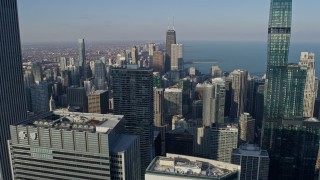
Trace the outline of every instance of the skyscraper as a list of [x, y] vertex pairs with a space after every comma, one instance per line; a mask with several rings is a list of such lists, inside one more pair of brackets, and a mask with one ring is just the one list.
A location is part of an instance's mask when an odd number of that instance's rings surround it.
[[111, 70], [113, 86], [114, 112], [116, 114], [123, 114], [125, 118], [125, 134], [138, 135], [140, 136], [141, 172], [143, 176], [145, 171], [145, 170], [151, 161], [153, 157], [153, 118], [154, 114], [153, 103], [154, 103], [153, 96], [153, 69], [139, 68], [134, 63], [133, 65], [129, 65], [125, 68], [115, 68]]
[[183, 70], [183, 45], [181, 44], [171, 44], [171, 71], [178, 70]]
[[171, 64], [171, 44], [176, 44], [176, 31], [172, 29], [169, 28], [167, 32], [166, 33], [166, 55], [165, 68], [166, 66], [165, 71], [167, 71], [165, 72], [170, 71], [171, 67], [170, 68]]
[[240, 116], [239, 120], [239, 124], [240, 130], [239, 128], [240, 139], [240, 143], [254, 143], [255, 127], [255, 119], [252, 118], [249, 113], [242, 113]]
[[135, 45], [132, 49], [131, 53], [132, 63], [133, 64], [137, 64], [138, 58], [138, 51], [136, 46]]
[[215, 87], [211, 84], [206, 84], [204, 85], [203, 110], [203, 116], [202, 114], [203, 120], [203, 126], [210, 127], [214, 120], [214, 116], [215, 102]]
[[85, 48], [85, 44], [84, 39], [78, 39], [79, 53], [79, 61], [78, 66], [81, 67], [81, 72], [80, 76], [85, 80], [87, 77], [87, 70], [86, 63]]
[[19, 122], [27, 117], [27, 109], [23, 78], [21, 51], [18, 19], [17, 4], [17, 0], [0, 0], [0, 10], [1, 14], [0, 19], [0, 70], [1, 73], [0, 78], [0, 146], [0, 179], [6, 180], [11, 178], [9, 155], [7, 144], [7, 140], [10, 139], [9, 126], [11, 124]]
[[248, 72], [243, 70], [234, 70], [234, 71], [230, 73], [230, 75], [232, 82], [232, 93], [231, 110], [230, 115], [232, 119], [237, 119], [240, 115], [240, 114], [244, 112], [246, 106], [247, 92], [247, 86]]
[[210, 146], [211, 144], [210, 158], [216, 160], [226, 162], [231, 162], [232, 150], [237, 147], [238, 141], [238, 128], [230, 126], [225, 125], [221, 125], [221, 126], [212, 127], [211, 130], [211, 141]]
[[164, 57], [165, 57], [163, 52], [159, 51], [155, 51], [153, 54], [153, 66], [154, 72], [158, 72], [162, 74], [164, 73], [165, 67], [165, 61]]
[[94, 69], [95, 75], [94, 73], [95, 78], [94, 83], [97, 90], [105, 90], [107, 89], [106, 78], [106, 71], [105, 64], [100, 60], [96, 60], [95, 62]]
[[284, 102], [282, 98], [284, 96], [283, 87], [286, 80], [287, 68], [291, 30], [292, 3], [292, 0], [271, 0], [270, 15], [268, 33], [268, 58], [267, 67], [266, 82], [265, 89], [266, 87], [265, 102], [265, 110], [264, 108], [265, 119], [269, 121], [275, 120], [276, 121], [281, 119], [282, 117], [283, 104]]
[[315, 54], [313, 53], [305, 52], [301, 52], [301, 56], [299, 64], [301, 66], [307, 67], [307, 79], [304, 94], [304, 117], [313, 117], [314, 111], [314, 106], [317, 95], [318, 87], [318, 81], [316, 81], [315, 72]]
[[314, 169], [319, 149], [319, 121], [313, 118], [303, 120], [304, 102], [304, 96], [307, 74], [307, 67], [302, 67], [296, 64], [288, 64], [288, 58], [291, 30], [292, 0], [271, 0], [269, 27], [268, 32], [268, 58], [264, 102], [264, 114], [262, 134], [262, 148], [267, 149], [270, 157], [270, 179], [312, 179], [314, 174]]

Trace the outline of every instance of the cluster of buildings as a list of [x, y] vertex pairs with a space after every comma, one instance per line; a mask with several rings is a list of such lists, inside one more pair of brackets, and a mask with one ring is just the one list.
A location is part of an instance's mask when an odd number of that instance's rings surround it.
[[0, 179], [114, 179], [118, 180], [199, 179], [233, 180], [238, 179], [313, 179], [319, 170], [318, 158], [320, 134], [318, 82], [314, 71], [315, 54], [302, 51], [299, 63], [288, 63], [288, 56], [291, 28], [292, 0], [272, 0], [268, 33], [268, 56], [267, 71], [264, 77], [251, 76], [249, 72], [239, 69], [229, 72], [224, 72], [217, 66], [211, 66], [211, 74], [202, 74], [194, 68], [184, 69], [183, 45], [176, 42], [176, 30], [169, 27], [166, 33], [166, 45], [164, 50], [154, 43], [148, 43], [147, 52], [142, 53], [137, 45], [117, 55], [114, 60], [107, 61], [103, 58], [93, 61], [87, 62], [84, 38], [78, 41], [78, 58], [61, 57], [58, 66], [45, 72], [40, 63], [26, 63], [22, 69], [16, 1], [1, 0], [3, 14], [0, 26], [11, 30], [1, 29], [0, 56], [0, 71], [5, 73], [0, 78]]

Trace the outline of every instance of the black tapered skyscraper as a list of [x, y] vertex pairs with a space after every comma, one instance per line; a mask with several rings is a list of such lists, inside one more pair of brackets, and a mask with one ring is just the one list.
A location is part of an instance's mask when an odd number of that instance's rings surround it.
[[17, 5], [17, 0], [0, 0], [0, 179], [6, 180], [11, 179], [10, 164], [9, 159], [10, 159], [7, 146], [7, 141], [9, 139], [9, 125], [27, 118], [27, 110], [26, 103], [23, 80], [21, 51], [19, 28]]

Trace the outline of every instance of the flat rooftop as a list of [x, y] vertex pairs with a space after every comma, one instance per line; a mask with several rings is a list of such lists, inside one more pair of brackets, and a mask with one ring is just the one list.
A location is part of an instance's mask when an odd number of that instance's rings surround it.
[[97, 90], [93, 92], [88, 95], [99, 95], [103, 93], [108, 92], [107, 90]]
[[229, 176], [234, 175], [239, 173], [240, 167], [241, 166], [228, 163], [207, 159], [189, 156], [180, 155], [174, 154], [170, 154], [168, 153], [166, 157], [157, 157], [151, 162], [146, 171], [146, 174], [161, 174], [167, 176], [174, 176], [193, 177], [199, 179], [218, 179]]
[[242, 145], [238, 148], [233, 150], [232, 154], [237, 155], [245, 156], [262, 157], [269, 157], [268, 152], [265, 150], [261, 150], [261, 148], [255, 145], [251, 144], [244, 144]]
[[56, 111], [50, 112], [36, 116], [17, 124], [17, 126], [31, 126], [47, 128], [63, 129], [70, 130], [86, 131], [93, 132], [107, 133], [111, 129], [115, 128], [118, 123], [123, 119], [123, 115], [104, 114], [88, 113], [70, 112], [63, 110]]

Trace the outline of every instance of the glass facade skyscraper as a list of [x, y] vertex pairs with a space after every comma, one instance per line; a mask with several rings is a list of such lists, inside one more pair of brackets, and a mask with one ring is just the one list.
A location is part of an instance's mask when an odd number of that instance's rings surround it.
[[268, 32], [268, 57], [267, 70], [265, 102], [265, 117], [270, 120], [271, 119], [278, 119], [282, 117], [283, 99], [284, 95], [282, 90], [286, 79], [288, 58], [290, 41], [291, 31], [292, 0], [271, 0], [270, 16]]
[[17, 5], [17, 0], [0, 0], [0, 53], [0, 124], [0, 179], [6, 180], [11, 178], [9, 156], [7, 144], [7, 140], [10, 139], [9, 125], [20, 121], [26, 119], [27, 115], [26, 97], [25, 96], [22, 67], [22, 63], [19, 28]]
[[319, 148], [319, 127], [320, 121], [313, 119], [303, 120], [304, 100], [304, 94], [307, 72], [307, 68], [294, 64], [288, 64], [288, 59], [291, 31], [292, 7], [292, 0], [271, 0], [270, 16], [268, 32], [268, 54], [267, 73], [265, 85], [264, 102], [264, 114], [262, 132], [262, 148], [268, 150], [270, 157], [270, 166], [269, 179], [312, 179], [314, 174], [315, 165]]
[[153, 137], [153, 125], [154, 109], [153, 102], [154, 104], [153, 95], [153, 69], [149, 68], [138, 68], [136, 64], [128, 65], [126, 68], [115, 68], [111, 70], [113, 87], [114, 111], [115, 114], [123, 114], [125, 118], [125, 133], [127, 134], [140, 136], [140, 140], [141, 168], [141, 175], [144, 175], [145, 171], [147, 167], [151, 161], [154, 155]]

